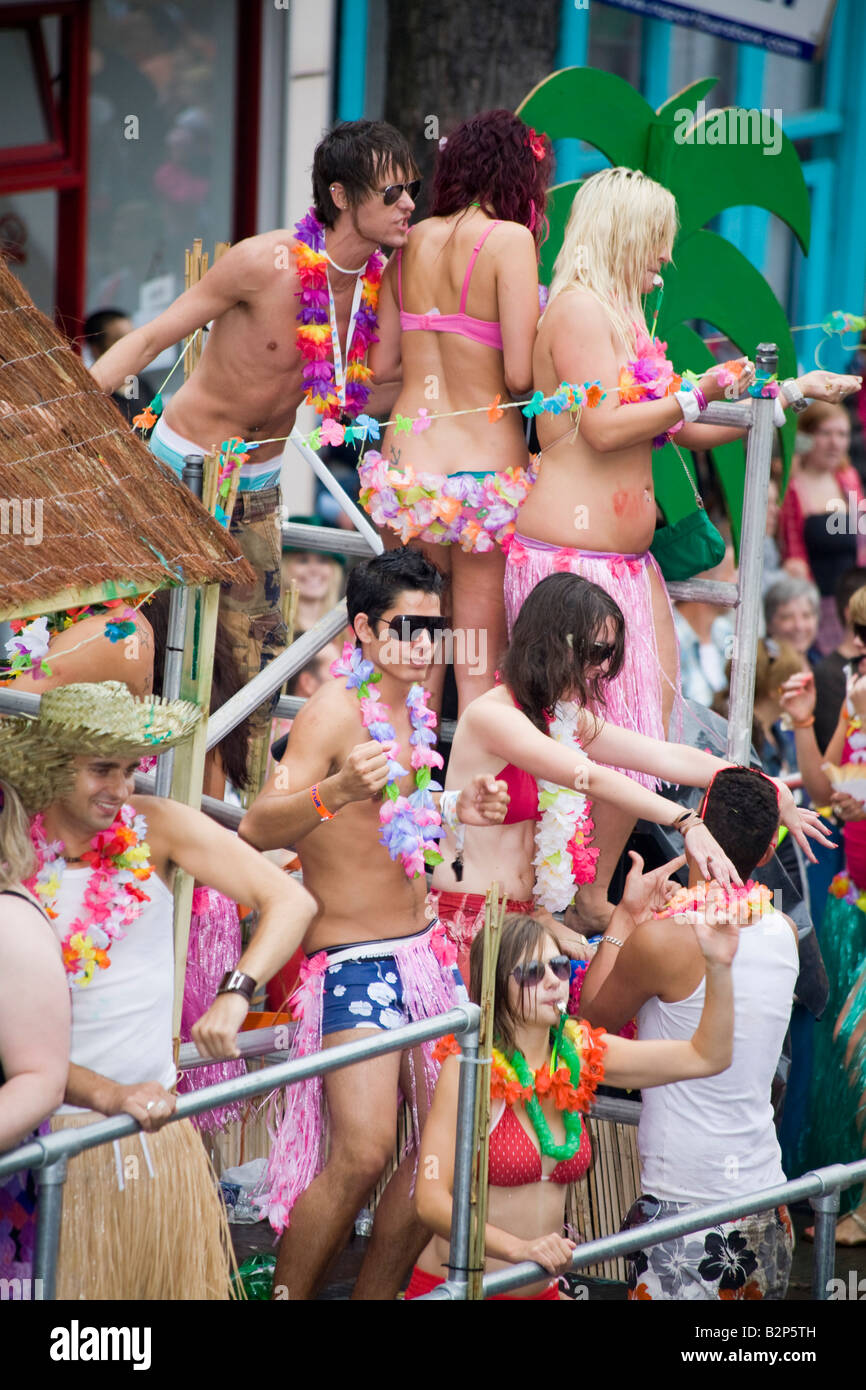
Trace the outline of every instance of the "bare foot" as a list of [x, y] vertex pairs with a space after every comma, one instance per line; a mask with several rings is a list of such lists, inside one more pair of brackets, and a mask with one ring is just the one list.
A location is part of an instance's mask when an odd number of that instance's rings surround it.
[[[851, 1247], [866, 1246], [866, 1206], [862, 1206], [855, 1211], [837, 1221], [835, 1243], [840, 1246]], [[814, 1241], [815, 1230], [813, 1225], [804, 1230], [804, 1238], [808, 1241]]]
[[587, 902], [581, 903], [579, 898], [577, 903], [567, 908], [564, 915], [564, 925], [570, 930], [588, 937], [605, 933], [615, 909], [614, 905], [605, 901], [598, 904]]

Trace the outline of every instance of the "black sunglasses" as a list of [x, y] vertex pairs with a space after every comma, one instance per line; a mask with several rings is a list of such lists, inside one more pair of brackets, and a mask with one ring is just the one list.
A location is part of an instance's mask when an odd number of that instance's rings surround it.
[[405, 642], [415, 642], [420, 640], [422, 633], [426, 633], [433, 642], [445, 630], [446, 622], [445, 618], [440, 616], [404, 615], [400, 614], [388, 619], [381, 620], [386, 626], [386, 630], [398, 640]]
[[858, 624], [853, 624], [853, 629], [856, 636], [865, 646], [866, 644], [866, 624]]
[[381, 191], [385, 205], [392, 206], [397, 203], [405, 191], [413, 202], [417, 200], [422, 183], [422, 179], [416, 179], [411, 181], [391, 184]]
[[543, 979], [548, 965], [557, 979], [561, 981], [570, 980], [571, 970], [571, 963], [569, 958], [563, 955], [558, 955], [545, 962], [537, 959], [514, 968], [512, 975], [519, 987], [526, 989], [539, 987]]
[[602, 665], [606, 662], [613, 659], [616, 649], [616, 643], [597, 643], [590, 644], [588, 651], [589, 661], [591, 665]]

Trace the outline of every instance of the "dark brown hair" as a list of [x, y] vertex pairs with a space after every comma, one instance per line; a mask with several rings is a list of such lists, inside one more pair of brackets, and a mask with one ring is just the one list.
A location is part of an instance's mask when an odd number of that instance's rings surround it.
[[[618, 676], [624, 662], [624, 617], [615, 600], [595, 583], [570, 573], [551, 573], [528, 594], [515, 622], [510, 645], [500, 665], [502, 678], [520, 708], [537, 728], [546, 733], [545, 715], [560, 699], [573, 698], [583, 707], [602, 712], [605, 705], [605, 684]], [[614, 621], [614, 653], [606, 671], [590, 677], [585, 673], [591, 664], [591, 646], [603, 639], [608, 618]]]
[[340, 212], [330, 194], [330, 186], [338, 182], [343, 186], [349, 207], [354, 208], [379, 187], [383, 178], [391, 172], [396, 180], [410, 180], [417, 177], [418, 171], [408, 141], [394, 126], [381, 121], [360, 120], [340, 123], [321, 140], [314, 153], [312, 176], [313, 197], [316, 216], [326, 227], [333, 227]]
[[[550, 929], [529, 914], [508, 914], [504, 917], [495, 977], [493, 1017], [493, 1041], [509, 1055], [515, 1048], [515, 1028], [525, 1016], [522, 1011], [516, 1015], [509, 1002], [508, 984], [514, 968], [526, 960], [541, 958], [545, 939], [550, 936], [554, 940], [558, 952], [562, 951], [561, 943]], [[479, 932], [472, 944], [470, 952], [470, 997], [473, 1002], [480, 1003], [484, 953], [484, 932]]]

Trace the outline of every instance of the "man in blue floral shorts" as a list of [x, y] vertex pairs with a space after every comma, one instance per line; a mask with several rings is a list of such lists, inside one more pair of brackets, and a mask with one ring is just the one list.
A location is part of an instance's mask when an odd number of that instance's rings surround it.
[[[789, 1021], [798, 969], [797, 929], [787, 916], [773, 909], [768, 890], [737, 898], [735, 889], [728, 897], [691, 910], [733, 913], [740, 928], [738, 950], [732, 968], [735, 1010], [732, 1066], [717, 1076], [644, 1090], [638, 1139], [643, 1193], [626, 1217], [625, 1228], [641, 1226], [688, 1209], [748, 1195], [786, 1182], [771, 1107], [771, 1085]], [[670, 866], [642, 877], [638, 860], [597, 955], [587, 971], [581, 1002], [588, 1020], [615, 1032], [636, 1015], [640, 1040], [691, 1037], [704, 1004], [704, 966], [694, 935], [666, 905], [665, 875]], [[784, 1299], [789, 1279], [793, 1244], [788, 1210], [781, 1207], [645, 1248], [634, 1255], [629, 1278], [630, 1300], [701, 1300]], [[777, 792], [773, 782], [750, 768], [729, 767], [716, 774], [704, 803], [703, 820], [738, 870], [744, 884], [774, 852], [779, 823]], [[689, 862], [689, 886], [700, 905], [699, 871]]]

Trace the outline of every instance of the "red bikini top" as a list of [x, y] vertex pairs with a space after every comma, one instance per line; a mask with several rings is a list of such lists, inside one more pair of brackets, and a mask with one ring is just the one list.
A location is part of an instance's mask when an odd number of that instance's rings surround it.
[[488, 1178], [490, 1185], [498, 1187], [515, 1187], [546, 1180], [562, 1185], [578, 1181], [586, 1174], [591, 1160], [591, 1148], [586, 1120], [583, 1124], [580, 1145], [572, 1158], [557, 1164], [547, 1179], [543, 1179], [541, 1156], [512, 1108], [506, 1105], [500, 1118], [490, 1132]]
[[508, 764], [495, 774], [497, 779], [505, 782], [508, 789], [510, 800], [503, 824], [507, 825], [528, 821], [538, 821], [540, 817], [538, 807], [538, 788], [536, 780], [524, 770]]

